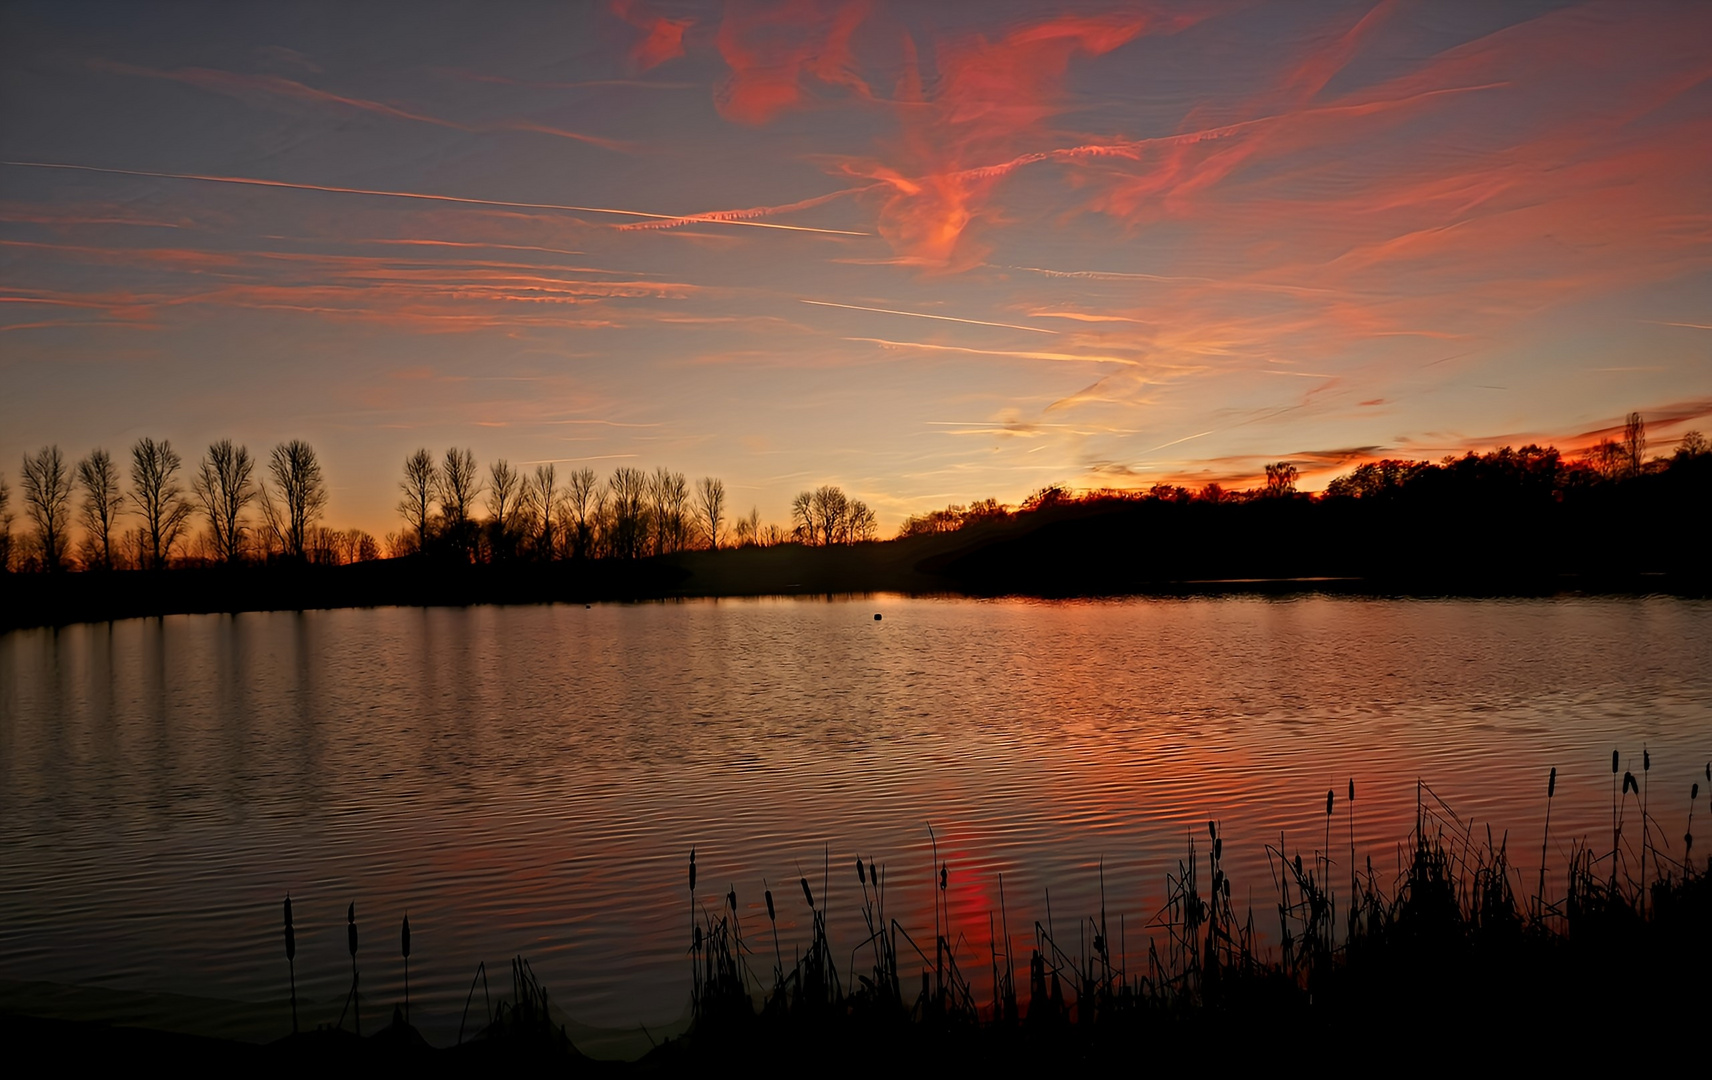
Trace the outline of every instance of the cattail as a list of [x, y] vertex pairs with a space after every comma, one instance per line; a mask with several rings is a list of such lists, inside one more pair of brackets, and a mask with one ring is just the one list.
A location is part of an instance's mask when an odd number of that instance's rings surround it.
[[861, 858], [856, 858], [856, 867], [859, 883], [865, 886], [867, 882], [865, 869]]
[[1643, 751], [1643, 772], [1650, 771], [1650, 754], [1644, 746]]
[[1626, 795], [1632, 790], [1639, 793], [1639, 785], [1633, 776], [1631, 772], [1625, 771], [1623, 778], [1623, 793]]
[[291, 928], [291, 893], [286, 893], [286, 967], [291, 973], [291, 1034], [298, 1034], [298, 930]]
[[800, 882], [803, 893], [810, 909], [814, 911], [814, 901], [811, 889], [805, 877], [801, 877]]
[[768, 914], [770, 921], [776, 921], [776, 913], [772, 894], [769, 888], [764, 893], [765, 901]]
[[403, 919], [401, 931], [401, 950], [405, 966], [405, 1022], [409, 1023], [409, 960], [411, 949], [410, 927], [407, 912]]
[[1348, 801], [1352, 803], [1355, 801], [1355, 789], [1352, 777], [1348, 784], [1348, 794], [1347, 792]]
[[1554, 766], [1550, 771], [1548, 782], [1548, 801], [1555, 796], [1555, 786], [1557, 769]]
[[878, 876], [876, 870], [875, 864], [871, 859], [868, 864], [868, 872], [869, 878], [877, 889], [878, 883]]
[[347, 940], [353, 968], [353, 982], [349, 1000], [353, 1007], [354, 1028], [359, 1037], [361, 1033], [360, 1018], [360, 1000], [358, 995], [359, 977], [356, 961], [358, 946], [358, 933], [354, 918], [354, 901], [348, 906], [347, 917]]
[[1216, 824], [1213, 820], [1208, 822], [1209, 836], [1210, 839], [1216, 839], [1217, 835], [1216, 828]]
[[939, 887], [942, 892], [947, 889], [948, 879], [948, 865], [942, 864], [939, 882]]
[[696, 882], [696, 866], [695, 849], [693, 845], [689, 862], [689, 890], [694, 893]]
[[728, 892], [726, 899], [731, 909], [735, 913], [737, 909], [737, 900], [735, 895], [734, 886]]
[[1611, 771], [1614, 775], [1618, 772], [1619, 766], [1619, 750], [1613, 749]]
[[1328, 816], [1333, 812], [1334, 794], [1333, 790], [1328, 789], [1328, 792], [1326, 802], [1326, 813]]
[[298, 932], [291, 928], [291, 897], [286, 897], [286, 960], [289, 964], [298, 958]]

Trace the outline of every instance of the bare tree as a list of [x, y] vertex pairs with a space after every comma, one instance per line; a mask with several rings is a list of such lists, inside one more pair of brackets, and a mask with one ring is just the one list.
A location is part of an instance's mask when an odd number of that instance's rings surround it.
[[696, 510], [698, 525], [706, 533], [709, 548], [715, 550], [719, 549], [721, 530], [724, 519], [725, 489], [722, 481], [712, 477], [703, 477], [696, 485]]
[[811, 530], [816, 533], [820, 544], [832, 544], [842, 540], [847, 516], [850, 506], [848, 497], [838, 486], [824, 485], [811, 494]]
[[487, 504], [490, 516], [487, 528], [490, 554], [495, 558], [507, 558], [516, 553], [516, 532], [522, 501], [523, 477], [511, 467], [506, 459], [499, 459], [490, 464]]
[[192, 483], [193, 490], [210, 524], [215, 557], [230, 564], [242, 557], [244, 535], [247, 530], [243, 522], [244, 508], [257, 497], [252, 478], [254, 463], [246, 447], [234, 445], [230, 439], [223, 439], [210, 446]]
[[5, 480], [4, 475], [0, 473], [0, 574], [8, 572], [11, 567], [12, 541], [11, 528], [13, 517], [9, 507], [10, 489]]
[[445, 537], [451, 550], [465, 559], [469, 558], [473, 548], [471, 533], [471, 509], [481, 490], [477, 477], [477, 469], [472, 450], [453, 447], [448, 449], [436, 476], [436, 498], [440, 505]]
[[659, 467], [649, 482], [648, 491], [651, 504], [654, 536], [654, 550], [657, 555], [684, 549], [689, 525], [689, 488], [684, 475]]
[[310, 445], [300, 439], [275, 446], [270, 456], [268, 471], [275, 483], [272, 490], [263, 482], [260, 494], [263, 511], [273, 538], [282, 552], [290, 558], [303, 559], [311, 555], [311, 529], [324, 511], [328, 496], [323, 474], [316, 455]]
[[752, 507], [750, 514], [744, 517], [739, 517], [734, 524], [735, 543], [739, 546], [759, 543], [760, 525], [760, 519], [757, 507]]
[[844, 522], [844, 542], [853, 544], [874, 540], [877, 536], [877, 515], [862, 500], [851, 500]]
[[593, 554], [594, 542], [594, 521], [597, 515], [599, 482], [593, 468], [585, 467], [571, 473], [567, 482], [565, 508], [567, 515], [570, 553], [573, 558], [585, 558]]
[[24, 457], [23, 481], [22, 485], [26, 515], [35, 527], [37, 548], [45, 570], [56, 571], [64, 568], [67, 537], [70, 521], [71, 480], [58, 445], [42, 447], [36, 455]]
[[406, 521], [406, 525], [416, 532], [416, 551], [426, 550], [428, 527], [432, 513], [436, 471], [432, 456], [426, 448], [420, 448], [405, 459], [405, 478], [400, 484], [403, 496], [397, 508]]
[[143, 519], [139, 562], [147, 569], [163, 568], [185, 530], [193, 508], [183, 499], [177, 476], [182, 461], [167, 440], [155, 441], [146, 437], [139, 440], [132, 449], [132, 497], [137, 512]]
[[1639, 476], [1643, 469], [1646, 441], [1645, 423], [1639, 412], [1632, 412], [1626, 417], [1624, 436], [1621, 446], [1626, 471], [1629, 476]]
[[523, 482], [523, 499], [532, 528], [532, 536], [537, 554], [542, 558], [552, 559], [557, 541], [555, 527], [559, 522], [564, 495], [557, 486], [555, 465], [551, 462], [536, 465], [533, 477]]
[[85, 493], [80, 515], [87, 535], [87, 564], [104, 569], [114, 568], [113, 535], [114, 522], [123, 503], [117, 472], [107, 451], [97, 448], [77, 464], [77, 478]]
[[802, 543], [814, 544], [816, 535], [813, 512], [813, 492], [803, 491], [793, 498], [792, 507], [792, 536]]
[[649, 479], [643, 471], [634, 467], [622, 466], [615, 469], [608, 485], [607, 511], [612, 517], [605, 544], [611, 554], [620, 558], [639, 558], [646, 554], [650, 537], [650, 509], [648, 497]]

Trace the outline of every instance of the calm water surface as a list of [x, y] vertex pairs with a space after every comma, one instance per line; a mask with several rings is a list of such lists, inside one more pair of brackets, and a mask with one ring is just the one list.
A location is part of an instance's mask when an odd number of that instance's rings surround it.
[[1560, 769], [1548, 867], [1559, 870], [1574, 839], [1609, 837], [1611, 749], [1639, 776], [1642, 745], [1651, 749], [1650, 810], [1679, 847], [1691, 784], [1712, 754], [1712, 603], [1666, 599], [1445, 600], [1216, 599], [1050, 602], [874, 598], [847, 600], [719, 600], [633, 606], [362, 610], [182, 617], [11, 633], [0, 638], [0, 976], [280, 1004], [286, 985], [279, 900], [294, 897], [305, 1024], [334, 1018], [350, 981], [343, 916], [354, 899], [362, 934], [363, 989], [375, 1014], [402, 993], [396, 928], [407, 910], [413, 931], [412, 1000], [432, 1039], [451, 1039], [478, 960], [504, 976], [508, 957], [523, 954], [570, 1018], [605, 1027], [670, 1024], [688, 1001], [688, 851], [696, 846], [702, 904], [715, 910], [734, 886], [760, 970], [773, 963], [762, 889], [773, 885], [786, 960], [808, 937], [798, 877], [809, 876], [845, 958], [860, 937], [855, 856], [887, 867], [889, 907], [922, 940], [932, 940], [930, 824], [950, 873], [948, 899], [979, 994], [987, 993], [988, 917], [1003, 895], [1022, 960], [1049, 889], [1060, 936], [1098, 909], [1102, 861], [1106, 904], [1137, 961], [1169, 868], [1219, 818], [1239, 908], [1251, 896], [1263, 927], [1273, 894], [1264, 844], [1311, 852], [1325, 843], [1325, 790], [1338, 791], [1330, 848], [1348, 852], [1345, 783], [1355, 778], [1354, 846], [1388, 872], [1413, 820], [1418, 777], [1480, 828], [1490, 822], [1530, 885], [1538, 868], [1547, 769]]

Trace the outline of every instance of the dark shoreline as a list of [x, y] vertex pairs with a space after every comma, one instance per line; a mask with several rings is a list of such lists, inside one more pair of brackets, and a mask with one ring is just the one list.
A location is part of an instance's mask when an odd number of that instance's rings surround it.
[[907, 540], [840, 548], [785, 547], [681, 554], [641, 560], [450, 566], [410, 559], [385, 560], [335, 567], [249, 566], [0, 576], [0, 631], [171, 615], [370, 608], [642, 602], [700, 598], [843, 596], [883, 593], [981, 598], [1016, 596], [1043, 599], [1324, 595], [1375, 598], [1537, 598], [1568, 595], [1712, 597], [1712, 581], [1703, 573], [1604, 570], [1500, 574], [1471, 572], [1200, 576], [1189, 578], [1153, 577], [1112, 567], [1063, 564], [1045, 570], [1025, 552], [998, 551], [996, 560], [980, 545], [963, 551], [933, 551], [948, 545]]

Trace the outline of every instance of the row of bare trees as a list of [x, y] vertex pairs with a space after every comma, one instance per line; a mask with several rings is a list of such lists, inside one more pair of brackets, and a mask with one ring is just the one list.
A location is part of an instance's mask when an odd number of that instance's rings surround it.
[[[758, 511], [731, 523], [724, 482], [709, 476], [691, 484], [684, 474], [659, 467], [651, 473], [632, 466], [619, 466], [604, 480], [587, 466], [560, 476], [555, 463], [537, 463], [528, 473], [499, 458], [481, 475], [471, 450], [451, 447], [438, 460], [425, 447], [406, 457], [397, 508], [407, 527], [395, 548], [400, 553], [419, 551], [461, 562], [572, 558], [638, 558], [698, 548], [712, 548], [783, 540], [783, 529], [760, 526]], [[477, 519], [477, 500], [483, 500], [484, 517]]]
[[[0, 476], [0, 569], [19, 565], [52, 572], [79, 564], [88, 569], [138, 568], [156, 569], [184, 559], [229, 564], [276, 558], [326, 561], [350, 552], [379, 552], [372, 540], [319, 527], [327, 499], [327, 486], [314, 449], [301, 439], [282, 443], [269, 454], [262, 477], [247, 447], [224, 438], [210, 446], [186, 481], [183, 459], [168, 441], [144, 437], [130, 448], [129, 491], [124, 489], [119, 467], [106, 449], [97, 448], [72, 465], [55, 444], [24, 457], [21, 483], [22, 509], [30, 527], [23, 545], [14, 545], [9, 487]], [[73, 547], [73, 517], [82, 530], [81, 543]], [[195, 529], [198, 519], [207, 526], [199, 536]]]
[[793, 540], [812, 545], [848, 544], [877, 539], [877, 519], [875, 514], [862, 500], [852, 499], [837, 486], [822, 486], [811, 491], [803, 491], [793, 499], [792, 508]]

